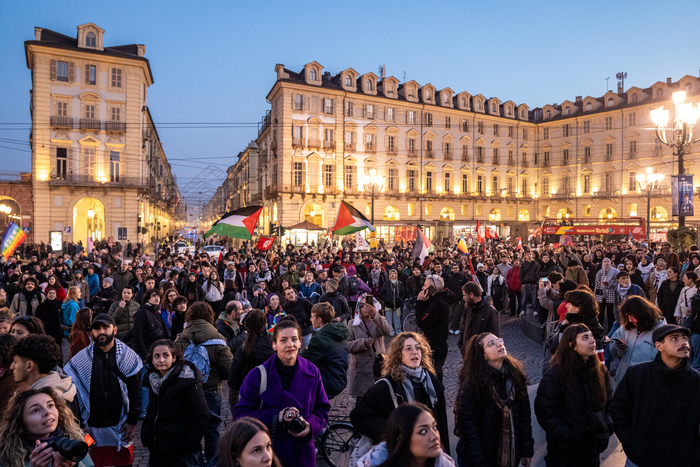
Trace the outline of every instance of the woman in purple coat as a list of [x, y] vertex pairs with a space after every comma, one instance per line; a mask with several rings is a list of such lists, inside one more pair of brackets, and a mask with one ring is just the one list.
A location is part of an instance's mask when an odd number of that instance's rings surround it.
[[314, 440], [327, 424], [330, 405], [323, 386], [319, 370], [307, 360], [297, 355], [301, 346], [301, 329], [293, 317], [284, 317], [275, 326], [272, 337], [275, 354], [263, 364], [251, 370], [245, 378], [240, 389], [240, 400], [233, 410], [234, 420], [248, 415], [261, 421], [271, 430], [274, 452], [279, 458], [283, 466], [295, 466], [312, 467], [316, 466], [316, 457]]

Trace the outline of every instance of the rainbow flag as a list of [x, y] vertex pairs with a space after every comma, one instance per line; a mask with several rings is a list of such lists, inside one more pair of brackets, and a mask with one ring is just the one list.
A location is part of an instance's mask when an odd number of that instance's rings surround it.
[[21, 230], [19, 226], [12, 222], [8, 226], [2, 240], [2, 246], [1, 255], [7, 260], [11, 256], [14, 251], [27, 237], [26, 233]]
[[468, 253], [468, 247], [465, 240], [463, 236], [461, 236], [459, 241], [457, 245], [457, 248], [463, 253]]

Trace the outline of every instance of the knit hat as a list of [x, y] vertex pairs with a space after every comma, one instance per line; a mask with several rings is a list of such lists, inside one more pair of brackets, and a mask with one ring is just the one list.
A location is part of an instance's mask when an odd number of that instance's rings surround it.
[[330, 287], [331, 291], [336, 291], [338, 288], [339, 284], [337, 279], [334, 278], [327, 280], [326, 284]]
[[114, 279], [110, 277], [106, 277], [103, 279], [103, 283], [106, 282], [111, 286], [113, 285]]
[[486, 266], [482, 263], [478, 263], [477, 265], [477, 269], [480, 267], [484, 267]]

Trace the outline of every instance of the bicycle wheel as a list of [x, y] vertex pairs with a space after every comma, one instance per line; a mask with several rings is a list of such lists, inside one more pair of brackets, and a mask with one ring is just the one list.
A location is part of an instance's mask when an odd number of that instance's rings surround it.
[[402, 323], [403, 331], [414, 332], [419, 332], [420, 330], [416, 322], [416, 317], [415, 313], [408, 313], [404, 318]]
[[344, 467], [348, 465], [352, 451], [361, 437], [351, 424], [342, 422], [332, 423], [322, 435], [320, 448], [324, 458], [330, 467]]

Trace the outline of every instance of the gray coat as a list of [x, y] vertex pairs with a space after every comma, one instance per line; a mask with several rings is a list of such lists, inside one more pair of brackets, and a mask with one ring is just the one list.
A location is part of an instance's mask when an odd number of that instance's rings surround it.
[[[383, 315], [377, 313], [374, 319], [368, 322], [366, 329], [364, 322], [355, 327], [353, 318], [348, 323], [349, 335], [347, 344], [350, 357], [348, 372], [348, 391], [350, 396], [357, 397], [362, 396], [374, 383], [373, 364], [376, 353], [387, 354], [383, 338], [391, 333], [391, 328]], [[372, 347], [367, 348], [365, 341], [370, 336], [375, 340]], [[369, 336], [367, 330], [369, 328]]]

